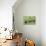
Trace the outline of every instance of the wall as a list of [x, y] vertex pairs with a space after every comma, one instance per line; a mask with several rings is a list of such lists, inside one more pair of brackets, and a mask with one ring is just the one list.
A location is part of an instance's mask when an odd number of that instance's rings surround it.
[[40, 21], [41, 25], [41, 34], [42, 46], [46, 46], [46, 0], [42, 0], [41, 3], [41, 15], [40, 19], [41, 17], [41, 23]]
[[[15, 4], [14, 6], [14, 10], [13, 8], [15, 20], [15, 27], [18, 31], [23, 33], [25, 39], [26, 38], [31, 39], [35, 41], [36, 45], [37, 46], [41, 46], [41, 29], [40, 22], [41, 10], [41, 0], [23, 0], [23, 2], [21, 2], [18, 6], [17, 4], [17, 8]], [[23, 22], [23, 16], [36, 16], [36, 24], [34, 25], [24, 25]]]
[[0, 27], [6, 27], [10, 29], [12, 28], [12, 8], [13, 4], [17, 1], [15, 0], [0, 0]]

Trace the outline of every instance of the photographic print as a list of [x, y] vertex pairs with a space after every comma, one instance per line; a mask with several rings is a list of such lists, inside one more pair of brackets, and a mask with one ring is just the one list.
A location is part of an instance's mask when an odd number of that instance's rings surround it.
[[34, 25], [36, 22], [36, 16], [23, 16], [23, 20], [25, 25]]

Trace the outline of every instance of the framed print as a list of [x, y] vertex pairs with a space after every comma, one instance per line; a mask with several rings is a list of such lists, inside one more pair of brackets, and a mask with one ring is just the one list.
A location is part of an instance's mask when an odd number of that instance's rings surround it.
[[34, 25], [36, 22], [36, 16], [23, 16], [23, 23], [26, 25]]

